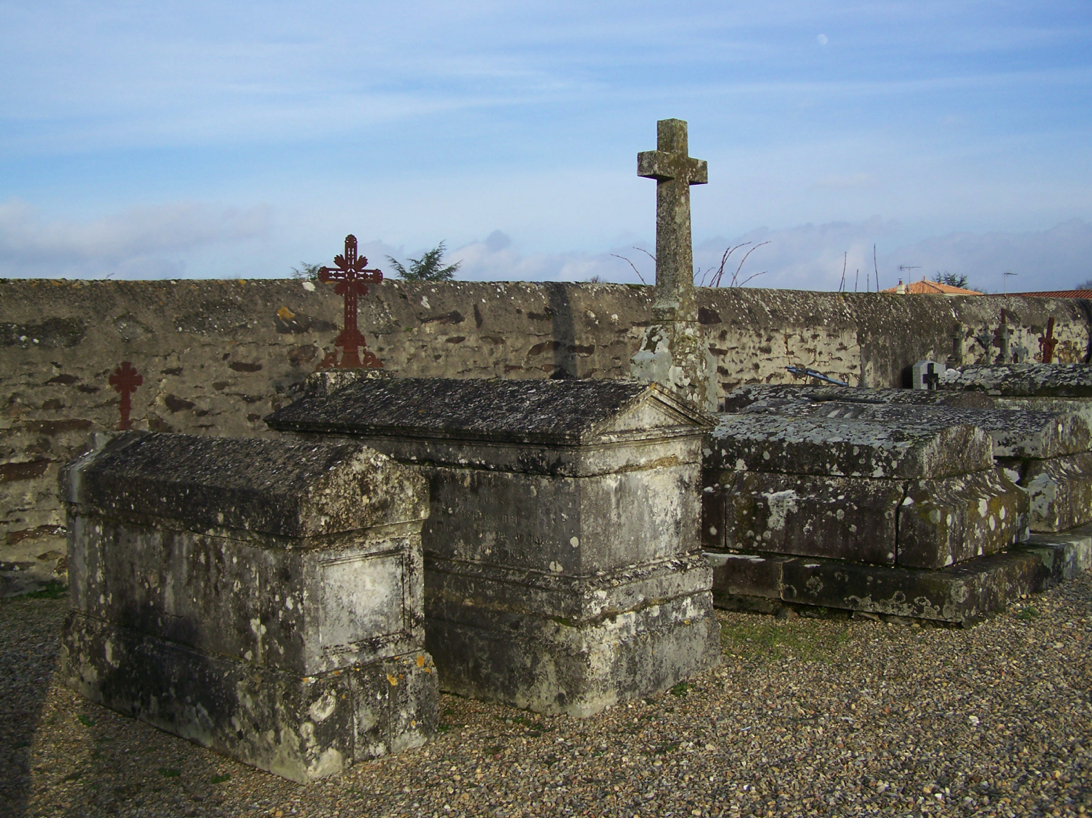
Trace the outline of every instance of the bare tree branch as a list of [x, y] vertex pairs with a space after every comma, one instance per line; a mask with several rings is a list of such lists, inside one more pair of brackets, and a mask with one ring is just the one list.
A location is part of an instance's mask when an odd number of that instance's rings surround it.
[[[626, 262], [634, 271], [642, 283], [647, 286], [647, 283], [639, 271], [630, 259], [626, 258], [626, 257], [611, 253], [610, 255], [614, 257], [618, 258]], [[639, 249], [638, 247], [633, 249]]]

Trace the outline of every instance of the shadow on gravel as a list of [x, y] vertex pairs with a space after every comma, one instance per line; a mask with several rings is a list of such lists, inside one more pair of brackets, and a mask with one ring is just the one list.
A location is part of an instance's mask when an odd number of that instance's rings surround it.
[[147, 808], [181, 816], [213, 816], [222, 814], [218, 804], [225, 781], [254, 774], [239, 764], [95, 704], [60, 686], [59, 661], [62, 628], [68, 611], [67, 595], [55, 592], [0, 600], [0, 814], [17, 818], [44, 816], [106, 816], [131, 814], [134, 809]]
[[32, 746], [50, 685], [57, 667], [61, 627], [67, 610], [67, 596], [60, 587], [32, 594], [0, 601], [0, 643], [0, 771], [0, 802], [16, 817], [25, 815], [31, 779]]

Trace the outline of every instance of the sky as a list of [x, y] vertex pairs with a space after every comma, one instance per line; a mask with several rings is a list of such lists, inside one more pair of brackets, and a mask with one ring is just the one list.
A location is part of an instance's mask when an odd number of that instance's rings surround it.
[[0, 0], [0, 278], [285, 278], [303, 264], [330, 264], [351, 232], [372, 264], [393, 275], [387, 255], [406, 263], [442, 242], [465, 280], [654, 282], [655, 181], [636, 176], [636, 153], [656, 148], [656, 120], [675, 117], [689, 122], [690, 155], [709, 162], [709, 184], [691, 187], [696, 282], [707, 284], [730, 249], [721, 284], [858, 292], [949, 272], [988, 292], [1067, 289], [1092, 279], [1092, 4], [1086, 0], [823, 0], [767, 0], [763, 3], [558, 0], [403, 2], [281, 2]]

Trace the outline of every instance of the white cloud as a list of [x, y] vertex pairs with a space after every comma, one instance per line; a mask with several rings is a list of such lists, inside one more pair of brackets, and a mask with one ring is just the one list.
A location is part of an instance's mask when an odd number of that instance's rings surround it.
[[821, 33], [817, 37], [817, 43], [821, 46], [827, 46], [829, 41], [827, 35]]
[[0, 204], [0, 277], [139, 278], [170, 278], [186, 275], [186, 259], [193, 253], [213, 246], [245, 243], [268, 235], [271, 228], [270, 209], [260, 206], [246, 209], [224, 208], [184, 202], [130, 209], [101, 218], [85, 221], [46, 220], [39, 211], [18, 198]]

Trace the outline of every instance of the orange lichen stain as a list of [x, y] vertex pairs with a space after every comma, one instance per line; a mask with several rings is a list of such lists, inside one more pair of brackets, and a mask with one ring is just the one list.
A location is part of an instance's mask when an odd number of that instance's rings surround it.
[[425, 657], [422, 655], [418, 655], [416, 660], [418, 667], [423, 667], [425, 663]]
[[281, 307], [277, 312], [277, 316], [283, 321], [288, 321], [295, 317], [295, 313], [292, 312], [289, 308], [285, 307]]
[[393, 675], [388, 675], [387, 679], [389, 683], [393, 686], [398, 686], [398, 679]]

